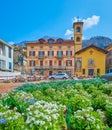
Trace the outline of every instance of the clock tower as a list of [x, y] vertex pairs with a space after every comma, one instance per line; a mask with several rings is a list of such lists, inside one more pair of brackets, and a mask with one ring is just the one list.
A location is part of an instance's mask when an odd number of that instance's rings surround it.
[[75, 51], [76, 52], [82, 49], [82, 32], [83, 22], [80, 22], [78, 19], [76, 23], [75, 21], [73, 25], [74, 31], [74, 39], [75, 49], [74, 47]]

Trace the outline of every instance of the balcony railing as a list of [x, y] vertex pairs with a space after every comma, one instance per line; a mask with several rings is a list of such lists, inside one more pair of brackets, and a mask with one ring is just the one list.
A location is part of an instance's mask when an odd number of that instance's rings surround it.
[[42, 69], [66, 69], [66, 66], [37, 66], [34, 68], [39, 70]]
[[63, 55], [57, 55], [57, 58], [63, 58]]
[[39, 55], [38, 57], [39, 59], [44, 58], [46, 57], [43, 55]]

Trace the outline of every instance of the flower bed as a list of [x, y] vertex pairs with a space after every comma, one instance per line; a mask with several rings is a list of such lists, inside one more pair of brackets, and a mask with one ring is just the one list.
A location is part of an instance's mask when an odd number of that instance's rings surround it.
[[93, 80], [84, 80], [78, 81], [70, 80], [45, 82], [37, 84], [27, 84], [16, 88], [12, 91], [8, 93], [2, 94], [0, 96], [0, 130], [111, 130], [112, 128], [112, 85], [107, 83], [102, 82], [100, 79], [94, 79], [96, 80], [91, 79]]

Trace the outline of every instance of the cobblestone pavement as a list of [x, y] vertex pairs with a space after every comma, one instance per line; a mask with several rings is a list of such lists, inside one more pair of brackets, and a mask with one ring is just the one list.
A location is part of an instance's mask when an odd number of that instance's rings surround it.
[[20, 86], [27, 83], [35, 83], [33, 84], [43, 82], [48, 82], [48, 80], [40, 80], [42, 81], [29, 82], [25, 82], [19, 83], [21, 82], [17, 83], [11, 83], [13, 82], [9, 83], [0, 83], [0, 93], [3, 93], [11, 91], [12, 89], [18, 86]]

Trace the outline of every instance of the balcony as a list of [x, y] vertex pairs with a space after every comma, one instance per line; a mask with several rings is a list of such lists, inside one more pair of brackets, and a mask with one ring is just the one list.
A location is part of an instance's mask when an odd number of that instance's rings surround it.
[[38, 70], [47, 69], [61, 69], [65, 70], [66, 68], [66, 66], [37, 66], [34, 68]]
[[61, 55], [57, 55], [57, 58], [63, 58], [65, 56]]
[[39, 55], [38, 58], [41, 59], [45, 58], [45, 56], [43, 55]]

